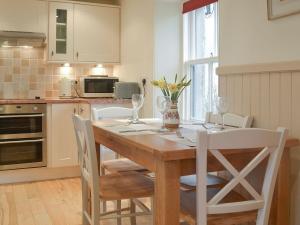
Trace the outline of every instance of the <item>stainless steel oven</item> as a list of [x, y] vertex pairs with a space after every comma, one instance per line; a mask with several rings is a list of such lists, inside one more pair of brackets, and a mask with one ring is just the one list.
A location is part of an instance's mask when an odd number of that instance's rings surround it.
[[0, 105], [0, 170], [15, 169], [21, 168], [38, 167], [46, 166], [46, 104], [25, 104], [17, 105], [11, 104], [13, 105]]

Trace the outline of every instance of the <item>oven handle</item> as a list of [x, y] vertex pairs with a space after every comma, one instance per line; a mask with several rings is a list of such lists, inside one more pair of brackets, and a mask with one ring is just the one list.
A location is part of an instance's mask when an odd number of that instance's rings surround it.
[[0, 115], [0, 118], [22, 118], [37, 117], [42, 117], [44, 116], [43, 112], [42, 114], [37, 114], [23, 115]]
[[45, 140], [43, 139], [37, 139], [35, 140], [26, 140], [12, 141], [6, 141], [0, 142], [0, 145], [6, 144], [10, 144], [25, 143], [31, 143], [42, 142]]

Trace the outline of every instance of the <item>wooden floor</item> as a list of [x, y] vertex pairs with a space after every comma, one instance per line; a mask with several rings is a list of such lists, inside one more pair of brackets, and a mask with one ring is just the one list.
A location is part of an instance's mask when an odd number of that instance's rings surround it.
[[[0, 185], [0, 225], [81, 225], [81, 188], [80, 179], [66, 179], [64, 180], [58, 180], [39, 182], [21, 184], [5, 185]], [[151, 225], [151, 216], [146, 216], [144, 217], [140, 217], [136, 220], [138, 225]], [[105, 225], [116, 225], [116, 220], [108, 220], [106, 221], [102, 221], [98, 224]], [[122, 225], [130, 225], [128, 219], [123, 219]], [[109, 208], [113, 208], [113, 203], [110, 203]], [[126, 201], [122, 204], [127, 205]]]

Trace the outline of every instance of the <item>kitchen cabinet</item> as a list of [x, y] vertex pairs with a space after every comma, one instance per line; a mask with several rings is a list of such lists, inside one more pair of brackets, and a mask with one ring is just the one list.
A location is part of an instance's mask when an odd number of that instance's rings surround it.
[[48, 37], [49, 35], [48, 59], [51, 61], [58, 61], [71, 62], [73, 57], [73, 28], [74, 24], [73, 15], [73, 10], [74, 6], [72, 3], [56, 2], [49, 2], [49, 32]]
[[69, 104], [53, 104], [49, 106], [48, 113], [48, 131], [48, 167], [58, 167], [73, 166], [78, 165], [78, 159], [76, 139], [73, 125], [72, 116], [75, 112], [85, 118], [90, 119], [90, 104], [83, 104], [71, 103]]
[[0, 15], [0, 30], [13, 31], [34, 32], [38, 32], [47, 33], [47, 5], [46, 1], [34, 0], [1, 0]]
[[75, 113], [79, 105], [75, 104], [52, 104], [51, 111], [51, 125], [50, 123], [51, 129], [50, 134], [51, 142], [51, 149], [47, 149], [51, 155], [48, 161], [50, 167], [56, 167], [71, 166], [76, 165], [78, 161], [76, 141], [72, 118], [73, 113]]
[[105, 6], [100, 6], [80, 4], [74, 4], [74, 57], [75, 61], [84, 62], [109, 63], [116, 63], [120, 62], [120, 8], [112, 6], [111, 7]]
[[120, 62], [120, 7], [116, 6], [82, 3], [49, 2], [49, 39], [48, 60], [51, 61], [57, 62], [100, 63], [112, 64]]

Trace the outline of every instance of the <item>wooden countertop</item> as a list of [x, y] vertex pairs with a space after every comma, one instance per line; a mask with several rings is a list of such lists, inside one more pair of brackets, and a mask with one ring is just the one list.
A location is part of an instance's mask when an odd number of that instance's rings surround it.
[[130, 104], [132, 100], [124, 99], [104, 98], [73, 98], [69, 99], [55, 98], [46, 98], [44, 99], [0, 99], [0, 105], [7, 104], [54, 104], [73, 103], [79, 103], [98, 104]]

